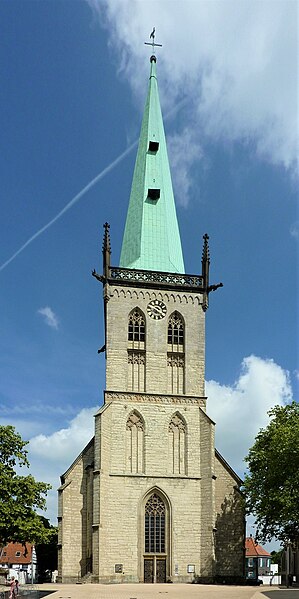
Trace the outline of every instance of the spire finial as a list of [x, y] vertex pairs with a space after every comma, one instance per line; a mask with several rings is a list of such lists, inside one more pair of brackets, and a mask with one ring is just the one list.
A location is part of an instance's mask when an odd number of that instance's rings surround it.
[[155, 47], [162, 47], [162, 44], [159, 44], [155, 43], [155, 27], [153, 27], [153, 29], [150, 35], [150, 40], [153, 40], [150, 42], [145, 42], [144, 41], [145, 45], [149, 45], [152, 46], [152, 55], [150, 59], [151, 63], [154, 60], [156, 63], [155, 51]]

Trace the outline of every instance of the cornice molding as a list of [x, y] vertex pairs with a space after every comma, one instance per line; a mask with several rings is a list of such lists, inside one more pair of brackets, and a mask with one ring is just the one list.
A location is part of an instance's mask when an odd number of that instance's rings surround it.
[[205, 409], [206, 403], [206, 397], [186, 396], [179, 395], [153, 394], [129, 392], [111, 391], [105, 390], [104, 393], [105, 402], [113, 402], [117, 401], [125, 403], [150, 403], [176, 405], [198, 405], [200, 408]]

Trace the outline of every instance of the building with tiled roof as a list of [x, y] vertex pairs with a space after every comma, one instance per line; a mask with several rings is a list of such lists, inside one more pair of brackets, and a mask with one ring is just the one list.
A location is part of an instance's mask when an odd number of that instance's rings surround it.
[[25, 547], [22, 543], [15, 543], [11, 542], [0, 550], [0, 566], [9, 570], [13, 570], [18, 576], [19, 581], [24, 582], [31, 581], [32, 573], [33, 568], [33, 580], [35, 580], [36, 570], [36, 556], [35, 547], [27, 542]]
[[270, 574], [271, 564], [271, 554], [265, 550], [262, 546], [257, 543], [251, 534], [249, 538], [248, 536], [245, 541], [245, 566], [246, 578], [255, 579], [265, 575]]

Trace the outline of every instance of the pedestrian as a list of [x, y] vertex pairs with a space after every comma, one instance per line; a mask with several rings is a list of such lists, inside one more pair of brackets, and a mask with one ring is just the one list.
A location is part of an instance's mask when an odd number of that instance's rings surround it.
[[16, 588], [16, 584], [14, 576], [11, 577], [10, 586], [10, 592], [9, 599], [14, 599], [15, 595], [16, 596], [15, 592]]

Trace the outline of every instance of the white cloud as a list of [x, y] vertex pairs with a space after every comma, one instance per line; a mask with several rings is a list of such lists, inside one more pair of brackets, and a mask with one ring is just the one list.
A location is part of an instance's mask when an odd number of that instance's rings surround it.
[[58, 329], [58, 326], [59, 322], [57, 316], [49, 306], [47, 306], [43, 308], [40, 308], [37, 312], [43, 316], [44, 318], [45, 323], [52, 328], [57, 329]]
[[55, 462], [56, 465], [58, 460], [68, 466], [82, 450], [94, 434], [94, 425], [93, 416], [98, 408], [95, 407], [82, 409], [70, 422], [68, 428], [63, 428], [56, 431], [52, 434], [48, 436], [43, 434], [37, 435], [30, 440], [30, 452], [33, 456]]
[[97, 412], [98, 406], [82, 409], [69, 423], [69, 427], [60, 429], [49, 435], [40, 434], [30, 439], [29, 450], [30, 471], [36, 479], [50, 483], [53, 488], [48, 492], [47, 501], [47, 510], [44, 515], [54, 524], [56, 524], [57, 514], [57, 489], [60, 484], [60, 475], [63, 474], [81, 452], [86, 445], [94, 435], [94, 421], [93, 416]]
[[271, 2], [264, 0], [228, 0], [224, 2], [210, 1], [159, 2], [127, 0], [86, 0], [109, 33], [111, 50], [118, 53], [120, 74], [128, 79], [136, 95], [144, 94], [140, 73], [145, 72], [145, 56], [150, 51], [143, 44], [154, 23], [156, 27], [156, 41], [164, 44], [159, 53], [159, 83], [164, 105], [168, 109], [183, 96], [191, 99], [180, 116], [185, 127], [194, 126], [194, 131], [199, 137], [201, 129], [209, 138], [226, 141], [238, 141], [249, 143], [259, 157], [293, 171], [297, 168], [298, 153], [297, 70], [298, 45], [297, 32], [297, 14], [298, 6], [295, 0]]
[[297, 221], [293, 223], [290, 228], [290, 235], [296, 239], [299, 238], [299, 221]]
[[208, 397], [208, 414], [216, 423], [216, 446], [233, 468], [242, 476], [246, 466], [243, 460], [252, 444], [259, 429], [265, 427], [269, 421], [267, 413], [270, 408], [275, 405], [284, 405], [292, 400], [292, 392], [288, 373], [272, 360], [267, 360], [251, 355], [243, 360], [240, 375], [232, 386], [225, 386], [213, 380], [206, 383], [206, 393]]
[[190, 191], [192, 184], [192, 178], [190, 175], [195, 156], [198, 161], [202, 158], [203, 154], [201, 146], [195, 134], [194, 129], [186, 127], [182, 132], [168, 136], [168, 148], [172, 174], [173, 183], [175, 191], [175, 196], [178, 203], [187, 207]]

